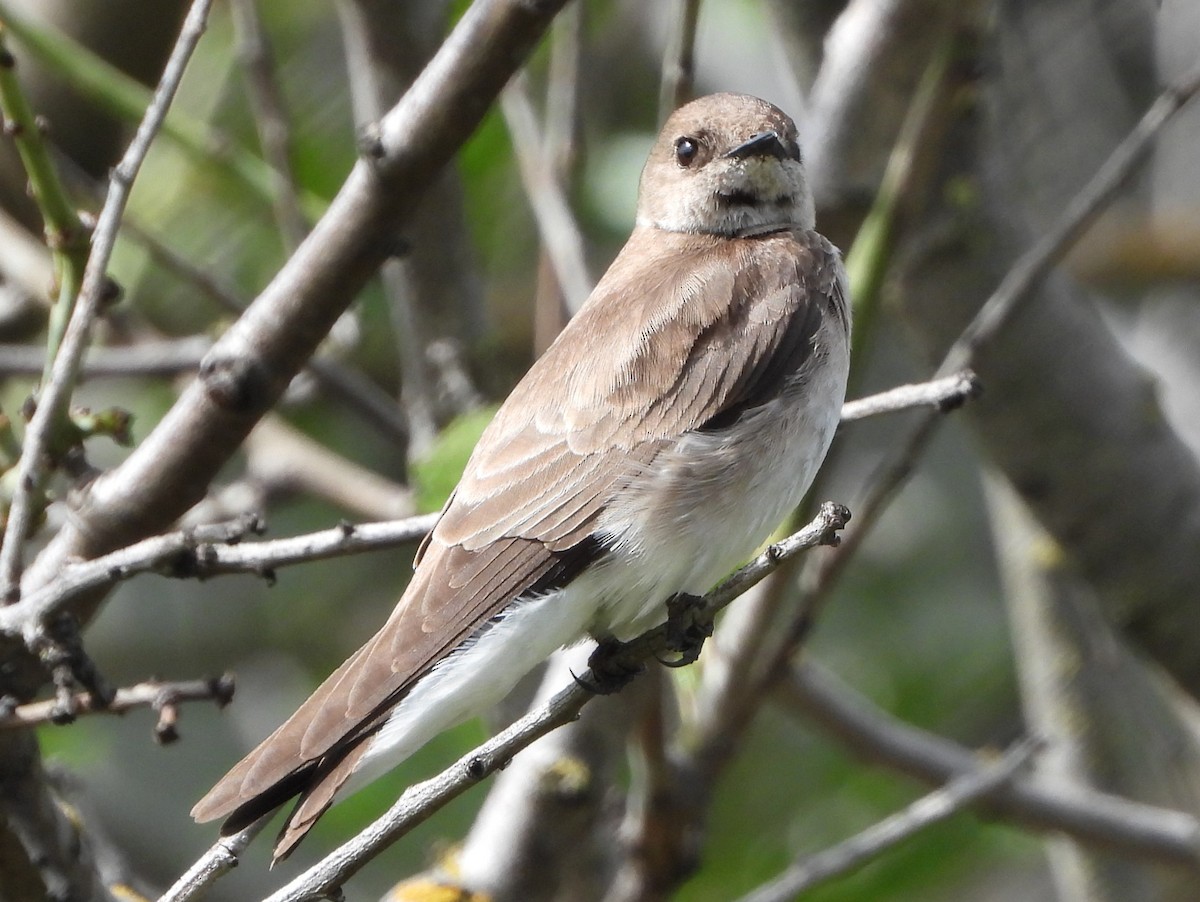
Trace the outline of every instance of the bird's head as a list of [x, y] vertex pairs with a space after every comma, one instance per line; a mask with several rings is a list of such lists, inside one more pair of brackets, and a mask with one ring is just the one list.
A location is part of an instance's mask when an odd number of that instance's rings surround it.
[[738, 236], [786, 226], [811, 229], [814, 224], [813, 200], [800, 154], [797, 129], [791, 118], [772, 104], [747, 94], [721, 93], [700, 98], [676, 110], [666, 122], [651, 151], [641, 177], [637, 217], [638, 225], [670, 231]]

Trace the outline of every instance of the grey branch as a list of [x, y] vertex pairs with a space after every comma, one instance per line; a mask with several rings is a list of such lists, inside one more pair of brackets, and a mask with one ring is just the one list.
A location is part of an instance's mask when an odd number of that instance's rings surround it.
[[[1046, 831], [1060, 831], [1080, 841], [1134, 855], [1200, 870], [1200, 821], [1184, 812], [1158, 808], [1093, 790], [1086, 790], [1021, 776], [986, 799], [987, 811], [1026, 827]], [[779, 688], [779, 698], [864, 758], [931, 784], [940, 784], [979, 768], [979, 758], [969, 749], [890, 716], [822, 667], [807, 661], [796, 666]]]
[[569, 309], [577, 311], [590, 292], [593, 283], [587, 269], [583, 240], [562, 186], [544, 152], [544, 140], [529, 95], [527, 80], [519, 73], [501, 94], [501, 107], [511, 138], [526, 193], [530, 200], [540, 236]]
[[174, 709], [179, 703], [194, 701], [212, 701], [222, 708], [232, 700], [234, 689], [233, 677], [225, 675], [219, 678], [185, 681], [148, 681], [118, 690], [108, 706], [98, 707], [90, 693], [77, 693], [72, 700], [71, 716], [63, 719], [61, 704], [56, 700], [47, 700], [20, 705], [8, 712], [0, 712], [0, 729], [26, 727], [49, 723], [59, 724], [73, 720], [75, 715], [97, 713], [122, 714], [135, 708], [151, 707], [160, 712], [160, 720], [155, 732], [159, 742], [170, 742], [176, 738]]
[[234, 573], [250, 573], [270, 578], [277, 567], [418, 541], [433, 527], [438, 515], [430, 514], [395, 521], [361, 524], [348, 523], [318, 532], [290, 538], [257, 542], [241, 542], [248, 529], [235, 527], [230, 533], [211, 537], [206, 529], [193, 529], [156, 536], [92, 560], [66, 565], [58, 578], [11, 606], [0, 608], [0, 634], [36, 636], [47, 618], [65, 607], [80, 594], [109, 586], [140, 573], [153, 572], [176, 577], [203, 577]]
[[940, 411], [953, 409], [978, 396], [983, 388], [972, 370], [963, 370], [952, 375], [933, 379], [926, 382], [900, 386], [859, 400], [845, 402], [840, 420], [844, 423], [879, 415], [920, 407], [932, 407]]
[[68, 324], [47, 385], [43, 385], [36, 410], [26, 432], [15, 488], [0, 554], [0, 597], [6, 597], [15, 590], [20, 574], [23, 546], [35, 514], [34, 498], [44, 476], [44, 459], [52, 429], [68, 404], [95, 319], [105, 299], [108, 263], [115, 245], [121, 218], [135, 179], [175, 95], [190, 57], [205, 29], [212, 0], [195, 0], [186, 18], [152, 100], [128, 149], [114, 168], [104, 205], [98, 218], [78, 297]]
[[1025, 740], [1014, 745], [994, 764], [976, 768], [955, 778], [942, 787], [919, 799], [902, 811], [890, 816], [843, 842], [792, 865], [778, 878], [743, 897], [739, 902], [789, 902], [805, 891], [821, 883], [850, 872], [903, 841], [962, 810], [972, 803], [1006, 785], [1027, 762], [1037, 749], [1037, 742]]
[[238, 865], [241, 856], [252, 840], [265, 825], [267, 818], [263, 819], [233, 835], [222, 837], [175, 882], [160, 898], [157, 902], [188, 902], [201, 897], [211, 884]]
[[[441, 807], [505, 765], [519, 751], [557, 727], [574, 720], [593, 694], [582, 684], [593, 678], [588, 673], [577, 681], [430, 780], [409, 787], [389, 811], [347, 843], [268, 898], [267, 902], [297, 902], [337, 888], [379, 853]], [[818, 516], [801, 530], [772, 546], [700, 600], [699, 611], [710, 616], [717, 612], [788, 559], [806, 549], [835, 542], [850, 513], [838, 504], [824, 503]], [[622, 662], [638, 665], [669, 650], [665, 628], [659, 626], [626, 644]], [[159, 902], [185, 902], [191, 895], [168, 895]], [[202, 861], [216, 853], [210, 849]]]

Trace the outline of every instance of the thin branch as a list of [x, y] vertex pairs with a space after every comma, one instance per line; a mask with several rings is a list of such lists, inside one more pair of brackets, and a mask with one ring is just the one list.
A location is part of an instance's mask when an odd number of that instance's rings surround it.
[[572, 310], [578, 310], [590, 292], [593, 282], [586, 265], [583, 239], [566, 198], [562, 185], [549, 166], [544, 149], [544, 142], [530, 98], [527, 79], [518, 73], [501, 94], [501, 107], [511, 137], [523, 184], [532, 206], [542, 242], [547, 251], [568, 306]]
[[854, 401], [849, 401], [844, 404], [841, 416], [842, 424], [874, 416], [922, 407], [931, 407], [943, 412], [956, 408], [979, 395], [983, 389], [976, 375], [971, 370], [964, 370], [955, 374], [921, 383], [900, 386]]
[[660, 87], [659, 122], [664, 121], [669, 114], [692, 98], [694, 91], [695, 69], [695, 46], [700, 4], [700, 0], [675, 0], [672, 20], [670, 41], [664, 54]]
[[272, 191], [275, 216], [288, 253], [300, 245], [308, 231], [308, 224], [301, 207], [290, 159], [290, 129], [280, 88], [276, 79], [273, 56], [257, 6], [257, 0], [231, 0], [230, 6], [238, 40], [238, 56], [243, 68], [248, 95], [264, 158], [272, 171]]
[[61, 179], [43, 136], [44, 122], [34, 114], [15, 72], [16, 62], [6, 45], [7, 25], [0, 19], [0, 107], [4, 114], [4, 132], [12, 139], [28, 178], [29, 189], [43, 220], [43, 235], [51, 256], [58, 294], [51, 311], [47, 342], [47, 363], [43, 373], [43, 382], [50, 379], [50, 364], [57, 352], [84, 276], [88, 254], [88, 231]]
[[[266, 902], [295, 902], [339, 887], [376, 855], [443, 806], [503, 766], [522, 749], [551, 730], [575, 719], [593, 694], [583, 684], [597, 680], [589, 671], [540, 707], [531, 712], [432, 779], [409, 787], [389, 811], [333, 853], [270, 897]], [[798, 532], [773, 545], [715, 589], [697, 601], [696, 610], [710, 617], [790, 557], [818, 545], [835, 543], [850, 513], [839, 505], [826, 503], [813, 521]], [[658, 627], [623, 645], [619, 662], [632, 668], [668, 651], [671, 645], [665, 627]]]
[[[1185, 812], [1155, 807], [1092, 790], [1031, 777], [1021, 777], [986, 799], [987, 813], [1036, 830], [1063, 832], [1079, 841], [1154, 860], [1200, 870], [1200, 821]], [[965, 747], [893, 717], [819, 665], [805, 661], [795, 666], [778, 688], [777, 698], [843, 743], [858, 756], [931, 784], [941, 784], [979, 768], [979, 756]]]
[[977, 351], [994, 337], [1032, 295], [1032, 290], [1077, 242], [1132, 175], [1152, 148], [1155, 139], [1173, 118], [1200, 90], [1200, 68], [1196, 68], [1179, 84], [1166, 87], [1130, 132], [1113, 151], [1100, 168], [1070, 202], [1054, 225], [1012, 265], [1001, 283], [948, 351], [938, 372], [945, 374], [971, 365]]
[[1025, 740], [1014, 745], [996, 762], [955, 778], [944, 786], [917, 800], [902, 811], [890, 816], [843, 842], [792, 865], [779, 877], [741, 898], [738, 902], [789, 902], [802, 893], [826, 881], [853, 871], [894, 846], [937, 823], [947, 819], [981, 798], [1007, 785], [1037, 750], [1038, 742]]
[[249, 523], [214, 536], [210, 529], [197, 528], [156, 536], [92, 560], [67, 565], [56, 579], [13, 605], [0, 609], [0, 633], [32, 635], [47, 619], [83, 593], [110, 586], [142, 573], [153, 572], [176, 578], [200, 578], [237, 573], [258, 575], [270, 579], [279, 567], [401, 545], [419, 540], [434, 526], [438, 514], [428, 514], [394, 521], [360, 524], [345, 523], [332, 528], [295, 537], [257, 542], [241, 542], [242, 536], [256, 527]]
[[127, 151], [113, 170], [108, 193], [92, 238], [92, 250], [85, 269], [79, 296], [51, 370], [50, 381], [43, 386], [36, 410], [28, 428], [0, 556], [0, 603], [18, 593], [23, 544], [29, 533], [36, 511], [35, 499], [46, 476], [46, 456], [52, 431], [62, 418], [78, 376], [79, 367], [90, 336], [91, 328], [105, 298], [106, 269], [116, 241], [120, 220], [136, 176], [180, 84], [189, 59], [203, 33], [212, 0], [195, 0], [186, 18], [153, 99]]
[[162, 715], [154, 733], [159, 742], [167, 743], [177, 738], [173, 710], [179, 703], [195, 701], [213, 701], [221, 709], [231, 702], [234, 692], [234, 682], [230, 675], [217, 678], [186, 681], [148, 681], [117, 690], [110, 703], [102, 706], [96, 704], [93, 695], [88, 692], [77, 692], [71, 699], [70, 716], [64, 717], [62, 702], [54, 699], [28, 703], [0, 713], [0, 729], [20, 728], [52, 723], [60, 725], [71, 722], [77, 715], [98, 713], [121, 714], [136, 708], [151, 707]]
[[[126, 346], [89, 348], [79, 370], [79, 377], [83, 379], [111, 377], [169, 377], [195, 372], [212, 344], [210, 339], [199, 335], [188, 338], [147, 342]], [[46, 348], [36, 345], [0, 344], [0, 378], [35, 375], [41, 371], [46, 359]]]
[[158, 902], [187, 902], [200, 898], [211, 884], [238, 865], [241, 855], [270, 819], [268, 815], [236, 834], [222, 837], [199, 859], [159, 898]]

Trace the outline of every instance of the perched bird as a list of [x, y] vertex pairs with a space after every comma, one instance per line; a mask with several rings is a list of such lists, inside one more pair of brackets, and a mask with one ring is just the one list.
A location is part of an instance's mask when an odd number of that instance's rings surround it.
[[753, 96], [726, 93], [700, 98], [674, 112], [653, 145], [641, 178], [635, 231], [581, 309], [515, 388], [480, 439], [435, 528], [417, 552], [414, 576], [388, 621], [280, 727], [225, 776], [192, 810], [199, 822], [225, 817], [224, 832], [233, 832], [298, 795], [275, 847], [276, 860], [288, 855], [340, 792], [351, 792], [393, 767], [436, 735], [495, 703], [556, 649], [587, 637], [627, 639], [665, 620], [667, 600], [680, 593], [700, 594], [751, 555], [803, 496], [827, 450], [839, 419], [847, 379], [850, 318], [844, 272], [838, 250], [814, 230], [814, 210], [793, 121], [778, 108]]

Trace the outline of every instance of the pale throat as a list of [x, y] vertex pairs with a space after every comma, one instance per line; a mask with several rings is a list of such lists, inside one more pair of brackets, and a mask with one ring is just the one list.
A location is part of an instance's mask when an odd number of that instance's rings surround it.
[[711, 234], [732, 237], [745, 237], [790, 228], [812, 230], [815, 224], [814, 206], [811, 193], [802, 175], [753, 166], [713, 178], [672, 186], [675, 190], [658, 192], [638, 210], [637, 225], [673, 232]]

